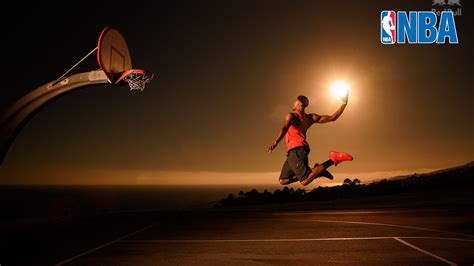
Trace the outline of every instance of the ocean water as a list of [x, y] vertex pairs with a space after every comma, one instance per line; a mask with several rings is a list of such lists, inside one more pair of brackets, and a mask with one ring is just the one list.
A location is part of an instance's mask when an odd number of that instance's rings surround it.
[[272, 192], [280, 186], [248, 186], [244, 185], [218, 186], [128, 186], [57, 186], [33, 185], [31, 186], [0, 186], [0, 218], [4, 221], [47, 222], [59, 221], [104, 213], [158, 211], [202, 210], [211, 208], [221, 199], [226, 197], [230, 193], [237, 195], [241, 190], [245, 192], [255, 188], [259, 191], [266, 189]]

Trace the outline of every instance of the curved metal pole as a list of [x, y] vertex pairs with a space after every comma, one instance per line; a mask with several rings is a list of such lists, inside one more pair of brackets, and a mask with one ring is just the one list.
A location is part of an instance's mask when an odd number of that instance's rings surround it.
[[101, 70], [96, 70], [72, 75], [43, 85], [25, 95], [17, 101], [9, 108], [5, 112], [0, 115], [0, 165], [2, 165], [5, 157], [10, 147], [16, 136], [23, 127], [35, 113], [39, 112], [41, 108], [45, 106], [53, 100], [58, 98], [76, 89], [83, 88], [108, 83], [110, 83], [105, 73]]

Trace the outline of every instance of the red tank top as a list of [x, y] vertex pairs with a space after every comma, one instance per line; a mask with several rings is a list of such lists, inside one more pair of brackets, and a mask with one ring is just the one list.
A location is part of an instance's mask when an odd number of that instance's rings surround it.
[[297, 111], [293, 112], [292, 113], [296, 116], [294, 120], [294, 121], [290, 126], [287, 131], [286, 136], [286, 143], [287, 151], [300, 146], [307, 147], [309, 151], [309, 145], [306, 141], [306, 135], [307, 127], [305, 127], [304, 122], [303, 114]]

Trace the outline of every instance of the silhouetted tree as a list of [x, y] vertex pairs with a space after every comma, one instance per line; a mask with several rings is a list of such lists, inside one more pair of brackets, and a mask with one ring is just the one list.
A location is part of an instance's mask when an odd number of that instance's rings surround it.
[[259, 193], [258, 193], [257, 189], [253, 189], [250, 191], [245, 193], [245, 197], [249, 199], [254, 200], [258, 198], [259, 197]]
[[295, 194], [300, 195], [304, 195], [306, 193], [304, 189], [298, 188], [295, 192]]
[[293, 193], [295, 199], [300, 201], [303, 200], [304, 200], [305, 192], [305, 190], [303, 189], [298, 188], [294, 193], [294, 195]]
[[350, 185], [352, 181], [351, 179], [347, 178], [343, 181], [344, 186], [345, 185]]

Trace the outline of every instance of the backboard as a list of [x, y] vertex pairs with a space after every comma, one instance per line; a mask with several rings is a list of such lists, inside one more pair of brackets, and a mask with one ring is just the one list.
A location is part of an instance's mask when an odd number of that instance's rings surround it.
[[97, 55], [98, 63], [101, 68], [105, 73], [112, 84], [121, 76], [123, 72], [132, 69], [132, 64], [131, 57], [129, 51], [128, 46], [122, 34], [116, 29], [112, 27], [106, 27], [101, 33], [99, 37]]

